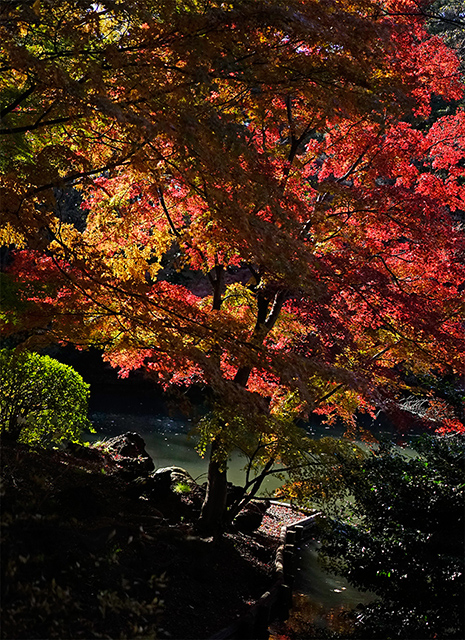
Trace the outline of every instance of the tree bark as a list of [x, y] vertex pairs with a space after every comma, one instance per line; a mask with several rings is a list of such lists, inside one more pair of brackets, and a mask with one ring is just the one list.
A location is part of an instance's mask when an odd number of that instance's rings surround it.
[[[218, 440], [212, 442], [208, 474], [207, 492], [196, 527], [200, 534], [220, 536], [226, 523], [227, 475], [227, 462], [218, 458]], [[257, 317], [251, 341], [259, 344], [263, 343], [265, 336], [274, 326], [286, 297], [286, 290], [280, 290], [275, 293], [273, 299], [264, 292], [259, 292], [257, 296]], [[209, 276], [214, 290], [214, 309], [219, 309], [221, 305], [221, 292], [223, 273], [223, 267], [219, 265], [215, 268], [215, 277]], [[246, 365], [238, 368], [234, 380], [236, 384], [245, 388], [252, 370], [252, 366]], [[259, 485], [254, 488], [253, 495], [258, 491]]]
[[216, 455], [218, 451], [218, 443], [213, 440], [210, 457], [208, 476], [207, 492], [196, 527], [199, 533], [216, 537], [221, 535], [224, 523], [224, 516], [226, 507], [227, 485], [227, 475], [226, 464], [222, 461], [217, 459]]

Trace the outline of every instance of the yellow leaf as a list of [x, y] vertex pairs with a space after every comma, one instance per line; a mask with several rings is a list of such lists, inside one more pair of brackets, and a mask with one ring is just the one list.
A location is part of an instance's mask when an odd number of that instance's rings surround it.
[[11, 223], [7, 223], [6, 225], [0, 228], [0, 245], [7, 245], [14, 244], [18, 248], [22, 248], [26, 246], [24, 237], [22, 233], [12, 227]]

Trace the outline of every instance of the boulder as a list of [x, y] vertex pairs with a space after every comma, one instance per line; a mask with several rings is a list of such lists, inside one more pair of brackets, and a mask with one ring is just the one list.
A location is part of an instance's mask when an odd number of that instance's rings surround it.
[[145, 450], [145, 442], [141, 436], [134, 432], [130, 432], [111, 438], [105, 442], [105, 447], [122, 468], [127, 476], [135, 478], [141, 476], [148, 476], [154, 468], [154, 464], [152, 459]]
[[147, 499], [153, 507], [157, 508], [170, 521], [178, 521], [182, 517], [188, 519], [195, 519], [198, 515], [206, 493], [194, 480], [186, 470], [174, 466], [159, 469], [143, 478], [137, 478], [130, 482], [127, 489], [127, 495], [134, 499]]
[[150, 477], [160, 488], [165, 487], [172, 491], [176, 491], [176, 489], [179, 485], [183, 485], [187, 487], [193, 492], [199, 488], [197, 484], [189, 473], [181, 467], [172, 466], [159, 469], [152, 473]]
[[[131, 482], [128, 487], [128, 495], [135, 498], [143, 496], [149, 499], [159, 500], [167, 497], [173, 494], [178, 494], [183, 493], [182, 488], [187, 487], [185, 493], [190, 494], [191, 492], [197, 495], [199, 492], [204, 495], [203, 491], [197, 484], [186, 470], [179, 467], [172, 466], [159, 469], [151, 473], [146, 477], [138, 477]], [[180, 491], [180, 485], [183, 486]]]
[[269, 501], [265, 500], [266, 501], [252, 501], [243, 509], [239, 513], [233, 521], [234, 528], [239, 531], [246, 534], [250, 534], [257, 530], [261, 525], [264, 516], [269, 505]]

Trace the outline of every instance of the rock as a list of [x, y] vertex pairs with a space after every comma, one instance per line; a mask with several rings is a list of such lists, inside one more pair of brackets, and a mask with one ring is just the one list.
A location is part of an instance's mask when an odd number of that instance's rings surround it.
[[187, 488], [186, 493], [197, 493], [200, 489], [188, 472], [182, 468], [173, 466], [159, 469], [155, 471], [146, 477], [141, 477], [137, 478], [130, 483], [128, 487], [128, 496], [136, 498], [143, 496], [151, 499], [158, 500], [163, 499], [174, 494], [184, 493], [183, 491], [179, 491], [179, 484]]
[[154, 468], [154, 462], [145, 450], [145, 442], [141, 436], [134, 432], [129, 432], [110, 439], [105, 442], [105, 447], [122, 468], [124, 469], [125, 475], [135, 478], [141, 476], [148, 476]]
[[108, 439], [105, 443], [108, 449], [117, 453], [122, 456], [129, 457], [136, 457], [142, 455], [149, 457], [145, 450], [145, 442], [141, 436], [134, 432], [127, 432], [127, 433]]
[[192, 491], [198, 489], [198, 485], [187, 471], [179, 467], [172, 466], [159, 469], [150, 475], [152, 479], [161, 488], [167, 487], [170, 491], [176, 491], [176, 487], [180, 485], [187, 487]]
[[177, 521], [182, 517], [190, 520], [198, 515], [206, 493], [193, 479], [187, 471], [179, 467], [167, 467], [159, 469], [144, 478], [137, 478], [128, 484], [127, 495], [134, 499], [143, 498], [148, 500], [152, 507], [159, 509], [168, 520]]
[[252, 501], [243, 509], [239, 513], [234, 520], [233, 523], [235, 529], [243, 533], [248, 534], [252, 533], [260, 527], [264, 516], [269, 505], [269, 501], [265, 500], [266, 501]]
[[144, 477], [139, 476], [133, 480], [128, 483], [126, 491], [127, 496], [132, 499], [137, 499], [144, 496], [151, 491], [151, 480], [150, 476]]
[[147, 477], [140, 477], [136, 478], [128, 485], [127, 492], [130, 497], [135, 498], [144, 497], [150, 499], [164, 498], [171, 493], [171, 479], [169, 475], [165, 474], [157, 475], [156, 473], [148, 475]]

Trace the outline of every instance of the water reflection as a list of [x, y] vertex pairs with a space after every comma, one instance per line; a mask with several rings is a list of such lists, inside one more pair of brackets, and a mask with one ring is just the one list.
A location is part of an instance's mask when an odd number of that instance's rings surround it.
[[337, 607], [326, 608], [321, 604], [313, 602], [310, 597], [302, 593], [293, 593], [292, 608], [289, 619], [284, 623], [275, 622], [269, 629], [269, 640], [294, 640], [331, 638], [338, 637], [343, 638], [350, 637], [353, 626], [352, 621], [348, 615], [348, 608], [342, 605]]
[[318, 552], [321, 545], [317, 540], [310, 540], [300, 548], [298, 564], [300, 568], [297, 572], [294, 583], [295, 591], [307, 594], [313, 602], [329, 609], [342, 607], [353, 608], [359, 603], [366, 604], [376, 598], [374, 594], [357, 590], [348, 583], [346, 579], [323, 569], [318, 559]]
[[311, 540], [301, 547], [299, 555], [297, 574], [294, 581], [292, 607], [288, 620], [284, 623], [275, 623], [270, 630], [270, 640], [325, 638], [335, 637], [331, 634], [338, 634], [342, 637], [349, 637], [353, 628], [353, 622], [349, 614], [358, 604], [367, 604], [375, 600], [377, 596], [370, 592], [357, 590], [353, 587], [342, 577], [324, 570], [318, 561], [318, 552], [320, 545], [317, 540]]

